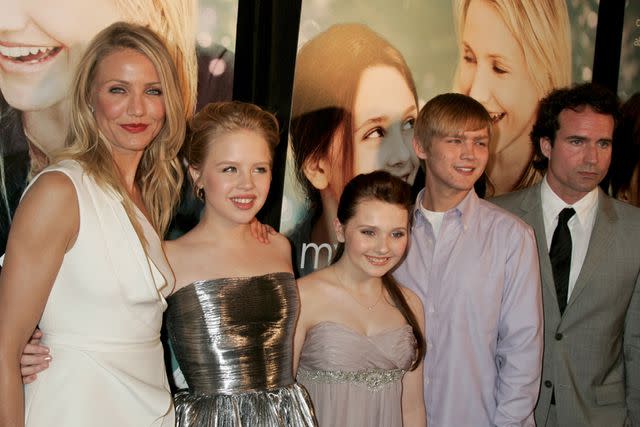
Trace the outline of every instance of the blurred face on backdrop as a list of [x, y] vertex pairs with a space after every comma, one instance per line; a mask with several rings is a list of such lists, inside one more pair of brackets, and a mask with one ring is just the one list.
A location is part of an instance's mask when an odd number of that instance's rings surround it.
[[[378, 170], [384, 170], [412, 184], [418, 169], [418, 160], [413, 151], [411, 143], [413, 135], [413, 129], [418, 112], [413, 93], [402, 74], [395, 68], [385, 65], [377, 65], [365, 69], [360, 78], [353, 106], [353, 148], [353, 161], [352, 168], [343, 168], [344, 157], [343, 142], [340, 138], [342, 132], [337, 131], [330, 152], [333, 158], [329, 183], [329, 190], [337, 203], [344, 186], [353, 176]], [[351, 176], [343, 176], [342, 171], [351, 169]]]
[[492, 145], [492, 153], [498, 153], [514, 144], [530, 144], [528, 136], [534, 121], [537, 104], [542, 94], [538, 93], [529, 73], [521, 45], [508, 28], [495, 8], [485, 0], [472, 0], [469, 5], [462, 33], [461, 56], [458, 73], [458, 90], [482, 103], [494, 121], [493, 131], [495, 136]]
[[0, 83], [0, 91], [10, 106], [22, 111], [31, 111], [49, 108], [65, 99], [70, 91], [71, 81], [78, 62], [88, 43], [98, 32], [110, 24], [123, 18], [112, 0], [96, 0], [89, 3], [82, 0], [0, 0]]

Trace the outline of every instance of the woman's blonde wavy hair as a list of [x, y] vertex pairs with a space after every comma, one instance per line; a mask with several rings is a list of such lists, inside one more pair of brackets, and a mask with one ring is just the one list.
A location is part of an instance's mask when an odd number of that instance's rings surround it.
[[197, 97], [197, 76], [196, 39], [196, 18], [198, 7], [197, 0], [115, 0], [116, 7], [121, 11], [126, 21], [149, 27], [161, 37], [176, 67], [176, 75], [185, 108], [185, 119], [188, 120], [194, 115]]
[[[568, 86], [571, 82], [572, 59], [571, 52], [571, 31], [566, 0], [453, 0], [456, 29], [459, 43], [462, 43], [462, 37], [468, 9], [471, 1], [484, 1], [492, 6], [498, 13], [522, 49], [526, 65], [538, 92], [543, 97], [555, 88]], [[454, 88], [458, 86], [460, 66], [458, 66], [455, 75]]]
[[[184, 107], [184, 121], [188, 120], [194, 115], [197, 97], [197, 75], [196, 40], [196, 19], [198, 7], [197, 0], [114, 0], [116, 6], [122, 13], [123, 18], [129, 22], [148, 26], [163, 38], [170, 55], [176, 67], [175, 78], [178, 82]], [[5, 170], [1, 146], [0, 149], [0, 205], [6, 209], [7, 225], [11, 222], [9, 205], [5, 183]], [[4, 114], [1, 110], [0, 114]]]
[[139, 223], [136, 219], [134, 204], [124, 187], [109, 148], [110, 143], [100, 131], [91, 107], [94, 94], [94, 80], [101, 62], [109, 54], [126, 49], [137, 51], [149, 59], [155, 68], [160, 80], [165, 106], [165, 121], [158, 134], [145, 150], [137, 170], [135, 179], [140, 188], [143, 202], [150, 216], [151, 223], [157, 232], [162, 236], [166, 230], [179, 199], [179, 193], [183, 177], [183, 171], [177, 156], [185, 137], [185, 108], [180, 86], [176, 78], [176, 67], [161, 38], [148, 28], [135, 24], [120, 22], [111, 25], [99, 33], [89, 45], [80, 62], [76, 73], [71, 100], [71, 123], [66, 142], [67, 148], [57, 155], [56, 160], [70, 158], [79, 161], [85, 169], [99, 184], [112, 189], [122, 197], [125, 209], [140, 239], [145, 242]]

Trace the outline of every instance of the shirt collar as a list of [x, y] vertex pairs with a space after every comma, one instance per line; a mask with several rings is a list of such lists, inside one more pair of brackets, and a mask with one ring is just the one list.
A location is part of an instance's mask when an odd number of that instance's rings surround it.
[[552, 189], [548, 183], [546, 174], [541, 184], [541, 197], [544, 217], [547, 224], [552, 224], [562, 210], [567, 207], [571, 207], [575, 210], [577, 219], [581, 225], [585, 225], [591, 212], [596, 208], [598, 201], [598, 188], [597, 186], [574, 204], [570, 205], [563, 201]]
[[[445, 218], [459, 218], [465, 230], [467, 230], [474, 216], [474, 212], [477, 208], [479, 201], [479, 199], [474, 189], [471, 189], [460, 203], [451, 209], [445, 212]], [[416, 197], [416, 201], [414, 206], [413, 215], [414, 220], [416, 220], [420, 217], [428, 221], [424, 216], [421, 210], [423, 196], [425, 189], [423, 188]]]

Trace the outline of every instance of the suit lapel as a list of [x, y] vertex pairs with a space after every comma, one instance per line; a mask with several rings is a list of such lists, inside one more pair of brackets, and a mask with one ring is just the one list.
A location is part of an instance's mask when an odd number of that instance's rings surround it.
[[555, 287], [551, 265], [547, 247], [548, 247], [546, 238], [541, 199], [540, 184], [535, 185], [530, 191], [526, 191], [522, 201], [520, 207], [523, 212], [522, 219], [526, 222], [531, 225], [535, 232], [538, 250], [542, 286], [546, 288], [547, 294], [551, 296], [556, 305], [556, 310], [559, 315], [559, 308], [557, 304], [557, 300]]
[[585, 288], [593, 273], [602, 265], [600, 261], [602, 257], [606, 255], [614, 239], [614, 225], [617, 220], [617, 216], [615, 212], [610, 198], [599, 189], [598, 198], [598, 209], [594, 225], [589, 242], [589, 246], [580, 272], [573, 290], [569, 299], [566, 310], [570, 310], [572, 303], [578, 298]]

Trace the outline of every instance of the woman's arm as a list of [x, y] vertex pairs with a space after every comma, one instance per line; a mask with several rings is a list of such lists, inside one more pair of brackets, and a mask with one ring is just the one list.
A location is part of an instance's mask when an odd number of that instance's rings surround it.
[[79, 225], [79, 210], [75, 189], [70, 179], [61, 173], [51, 172], [41, 176], [26, 193], [17, 210], [10, 231], [4, 263], [0, 278], [0, 397], [0, 425], [15, 426], [24, 425], [24, 399], [20, 368], [21, 355], [41, 316], [54, 281], [66, 252], [75, 242]]
[[[403, 420], [404, 427], [422, 427], [426, 426], [426, 412], [424, 402], [423, 363], [422, 360], [415, 370], [407, 372], [403, 378], [402, 406]], [[422, 304], [416, 294], [405, 288], [403, 290], [408, 303], [417, 319], [422, 333], [424, 334], [424, 314]]]

